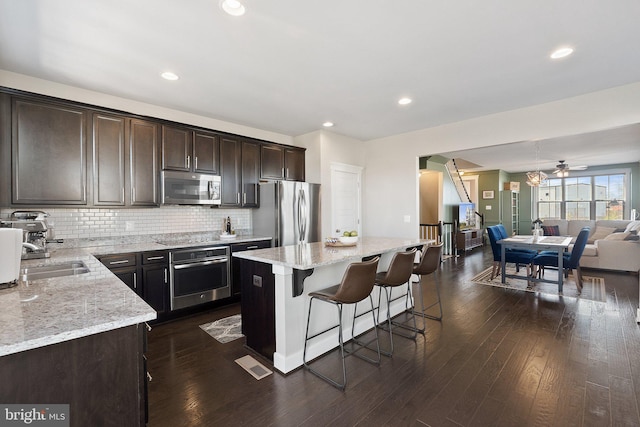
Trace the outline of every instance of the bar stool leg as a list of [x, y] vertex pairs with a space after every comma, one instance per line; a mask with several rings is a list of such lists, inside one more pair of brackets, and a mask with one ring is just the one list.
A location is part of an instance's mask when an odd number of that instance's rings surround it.
[[[381, 353], [377, 328], [377, 323], [373, 303], [372, 295], [370, 293], [369, 298], [371, 306], [370, 310], [372, 317], [374, 335], [375, 333], [375, 338], [365, 343], [357, 339], [355, 333], [355, 321], [358, 316], [357, 313], [357, 302], [354, 307], [354, 315], [352, 323], [352, 341], [360, 347], [353, 350], [344, 349], [347, 353], [374, 364], [379, 364], [381, 360]], [[376, 347], [377, 359], [370, 358], [357, 353], [357, 351], [366, 348], [370, 350], [374, 350], [369, 345], [374, 341], [376, 342]]]
[[305, 342], [303, 352], [303, 364], [307, 370], [340, 390], [344, 390], [346, 387], [346, 368], [344, 347], [342, 329], [342, 304], [330, 302], [337, 307], [339, 320], [338, 328], [340, 353], [342, 364], [343, 381], [340, 383], [330, 378], [324, 374], [312, 368], [308, 363], [306, 358], [307, 344], [309, 340], [333, 328], [321, 332], [309, 337], [309, 329], [311, 310], [314, 299], [313, 296], [310, 301], [305, 337]]
[[[428, 319], [440, 321], [442, 320], [443, 312], [439, 287], [439, 283], [436, 279], [435, 284], [437, 299], [437, 301], [425, 307], [423, 300], [421, 307], [422, 311], [415, 313], [423, 317], [423, 325], [427, 326], [424, 322], [424, 319]], [[427, 314], [426, 311], [430, 308], [439, 305], [439, 316], [431, 315]], [[422, 297], [422, 277], [423, 276], [419, 275], [419, 281], [417, 282], [420, 289], [421, 299]]]

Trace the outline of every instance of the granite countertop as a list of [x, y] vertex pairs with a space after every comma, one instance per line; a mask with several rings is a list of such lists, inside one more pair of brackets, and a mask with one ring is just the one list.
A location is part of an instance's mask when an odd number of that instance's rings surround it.
[[22, 261], [22, 266], [36, 266], [76, 260], [83, 261], [90, 271], [84, 274], [23, 282], [19, 282], [18, 286], [0, 291], [0, 323], [3, 327], [0, 331], [0, 356], [44, 346], [152, 320], [156, 318], [156, 312], [127, 286], [115, 276], [93, 256], [85, 251], [75, 250], [63, 255], [54, 254], [48, 259]]
[[155, 319], [158, 315], [147, 303], [95, 258], [96, 256], [208, 245], [223, 245], [270, 239], [266, 237], [248, 235], [222, 240], [216, 235], [204, 233], [177, 234], [100, 239], [74, 239], [61, 244], [48, 244], [52, 256], [47, 259], [22, 260], [21, 267], [31, 267], [78, 260], [84, 262], [90, 271], [82, 274], [23, 282], [12, 288], [0, 289], [0, 356], [11, 354], [140, 323]]
[[235, 243], [244, 243], [263, 240], [268, 240], [272, 238], [266, 236], [240, 235], [233, 239], [220, 239], [216, 233], [190, 234], [177, 233], [166, 235], [156, 235], [131, 238], [124, 237], [118, 238], [86, 239], [79, 239], [72, 241], [67, 241], [62, 245], [52, 244], [48, 246], [52, 253], [72, 253], [73, 249], [90, 253], [95, 256], [161, 250], [165, 250], [214, 245], [231, 245]]
[[303, 270], [346, 261], [359, 261], [364, 257], [417, 246], [433, 242], [433, 240], [374, 237], [361, 237], [355, 246], [332, 247], [323, 242], [312, 243], [247, 251], [234, 253], [234, 257]]

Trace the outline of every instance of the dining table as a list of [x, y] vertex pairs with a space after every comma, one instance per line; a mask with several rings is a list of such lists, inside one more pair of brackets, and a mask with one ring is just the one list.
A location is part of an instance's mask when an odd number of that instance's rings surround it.
[[502, 274], [501, 283], [506, 284], [506, 277], [521, 278], [520, 276], [506, 274], [505, 267], [505, 254], [508, 249], [523, 249], [539, 251], [553, 251], [558, 253], [558, 277], [556, 281], [542, 278], [531, 277], [527, 280], [535, 282], [546, 282], [558, 284], [558, 292], [562, 294], [563, 288], [563, 258], [563, 254], [568, 248], [572, 240], [572, 236], [544, 236], [522, 235], [515, 235], [507, 238], [502, 239], [497, 242], [501, 247], [501, 268]]

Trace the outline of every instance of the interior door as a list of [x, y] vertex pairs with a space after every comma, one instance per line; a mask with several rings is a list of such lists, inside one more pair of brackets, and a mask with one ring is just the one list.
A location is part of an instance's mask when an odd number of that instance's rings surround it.
[[335, 236], [341, 236], [344, 231], [357, 231], [359, 236], [361, 233], [361, 189], [362, 169], [361, 167], [335, 163], [331, 165], [331, 183], [332, 223], [331, 233]]

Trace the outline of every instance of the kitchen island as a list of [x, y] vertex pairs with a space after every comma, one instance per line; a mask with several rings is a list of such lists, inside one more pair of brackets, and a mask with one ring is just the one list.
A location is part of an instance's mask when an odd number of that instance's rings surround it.
[[[386, 270], [395, 252], [425, 245], [433, 241], [421, 239], [362, 237], [355, 246], [331, 247], [322, 242], [248, 251], [232, 255], [242, 260], [242, 313], [243, 333], [247, 339], [247, 346], [273, 361], [274, 368], [285, 374], [301, 366], [306, 323], [310, 292], [339, 283], [348, 265], [376, 255], [381, 256], [377, 271]], [[338, 346], [338, 333], [335, 329], [323, 339], [310, 343], [308, 349], [309, 357], [314, 358]], [[336, 322], [335, 308], [327, 306], [315, 309], [311, 325], [312, 330], [329, 327]], [[372, 328], [370, 317], [364, 316], [355, 323], [355, 336]], [[396, 315], [405, 309], [404, 300], [397, 300], [391, 306], [391, 316]], [[345, 319], [352, 319], [354, 306], [344, 306], [343, 313]], [[366, 301], [358, 307], [358, 313], [371, 308]], [[353, 331], [347, 326], [344, 335], [345, 341], [351, 338]], [[374, 300], [376, 305], [378, 289], [374, 289]], [[380, 314], [384, 318], [387, 311], [383, 308]]]

